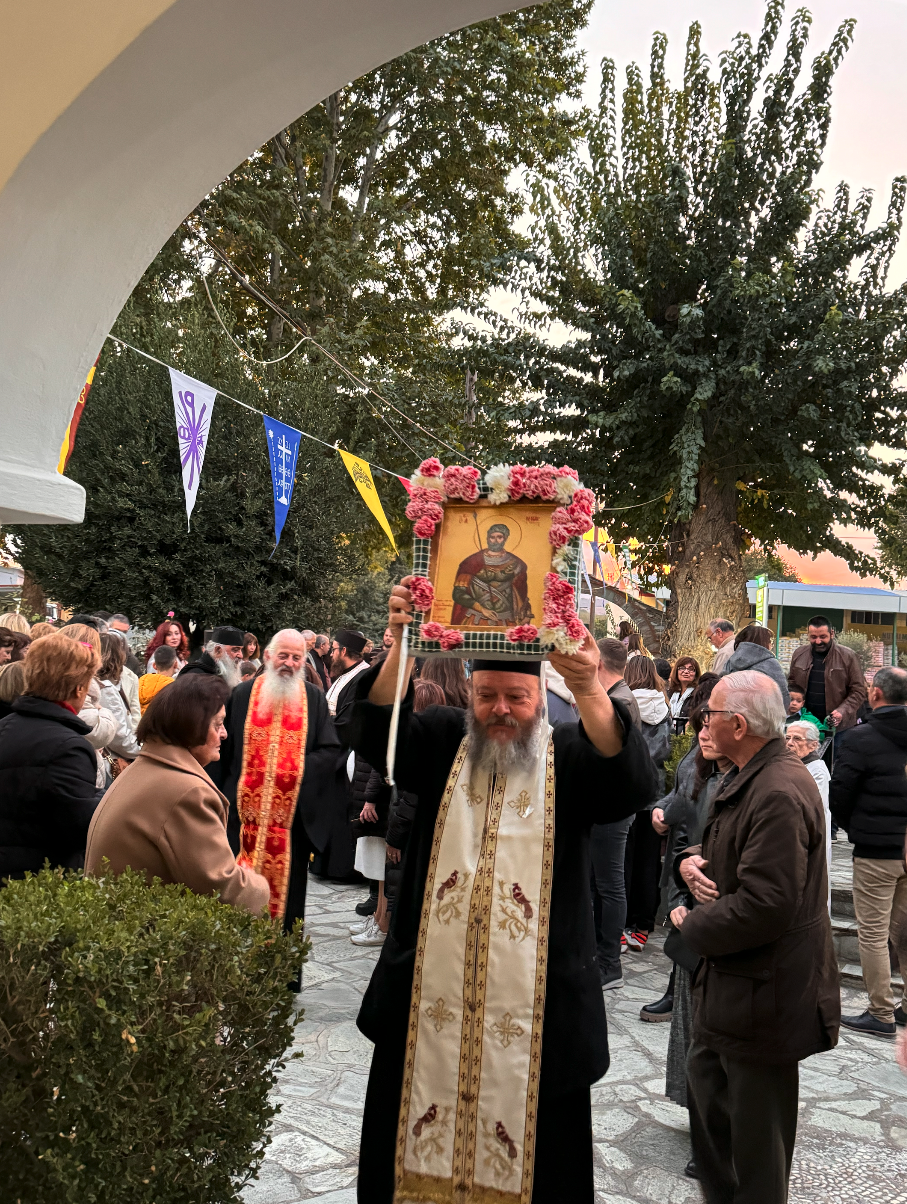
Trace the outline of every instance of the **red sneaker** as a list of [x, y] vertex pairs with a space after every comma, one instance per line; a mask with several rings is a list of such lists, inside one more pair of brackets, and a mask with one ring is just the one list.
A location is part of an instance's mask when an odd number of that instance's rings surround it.
[[626, 939], [629, 949], [636, 951], [641, 951], [645, 948], [648, 938], [648, 934], [644, 932], [629, 932]]
[[628, 946], [627, 935], [622, 931], [620, 945], [620, 950], [621, 954], [627, 953]]

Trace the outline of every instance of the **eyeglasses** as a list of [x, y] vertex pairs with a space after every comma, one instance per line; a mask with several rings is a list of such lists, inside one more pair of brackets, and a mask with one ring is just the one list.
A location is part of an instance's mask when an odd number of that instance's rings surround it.
[[723, 709], [714, 709], [704, 705], [699, 712], [703, 726], [707, 727], [710, 725], [711, 717], [715, 714], [729, 714], [733, 715], [738, 713], [731, 710]]

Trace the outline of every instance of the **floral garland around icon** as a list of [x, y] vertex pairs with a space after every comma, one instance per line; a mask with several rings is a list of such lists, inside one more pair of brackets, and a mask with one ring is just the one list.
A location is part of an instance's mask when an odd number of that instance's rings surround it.
[[[496, 465], [485, 474], [483, 492], [478, 468], [454, 464], [444, 467], [436, 457], [424, 460], [411, 478], [411, 495], [405, 513], [414, 524], [414, 535], [419, 539], [431, 540], [443, 516], [444, 503], [451, 500], [476, 501], [482, 493], [495, 505], [526, 499], [560, 503], [552, 514], [548, 538], [553, 547], [552, 571], [545, 575], [542, 626], [526, 623], [507, 629], [505, 639], [526, 649], [533, 643], [550, 644], [566, 655], [576, 652], [585, 639], [585, 628], [576, 612], [574, 587], [566, 577], [577, 552], [571, 545], [593, 527], [594, 494], [580, 485], [576, 471], [565, 466]], [[464, 633], [435, 622], [421, 622], [420, 639], [438, 644], [444, 652], [464, 646]], [[415, 576], [410, 587], [415, 608], [421, 617], [430, 612], [434, 599], [434, 588], [428, 577]]]

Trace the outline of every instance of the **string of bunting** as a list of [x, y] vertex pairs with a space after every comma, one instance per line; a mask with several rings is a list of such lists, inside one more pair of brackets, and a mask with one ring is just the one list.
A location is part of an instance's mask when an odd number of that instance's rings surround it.
[[170, 375], [188, 525], [194, 508], [204, 463], [215, 399], [219, 396], [262, 416], [271, 470], [275, 521], [275, 552], [279, 543], [291, 502], [301, 439], [308, 439], [338, 453], [365, 504], [384, 531], [395, 553], [397, 549], [391, 528], [381, 503], [372, 475], [372, 468], [394, 478], [410, 493], [410, 480], [377, 464], [373, 464], [310, 433], [296, 429], [268, 415], [256, 407], [189, 376], [154, 356], [112, 335], [107, 335], [111, 341], [166, 369]]

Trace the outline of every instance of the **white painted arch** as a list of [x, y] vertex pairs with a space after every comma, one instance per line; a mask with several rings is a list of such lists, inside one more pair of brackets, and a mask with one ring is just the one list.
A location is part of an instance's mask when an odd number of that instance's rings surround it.
[[84, 514], [84, 489], [55, 470], [60, 448], [78, 393], [110, 327], [148, 263], [189, 211], [244, 158], [329, 93], [395, 56], [457, 28], [521, 7], [524, 0], [44, 0], [40, 4], [10, 3], [0, 15], [6, 64], [0, 99], [0, 523], [80, 522]]

